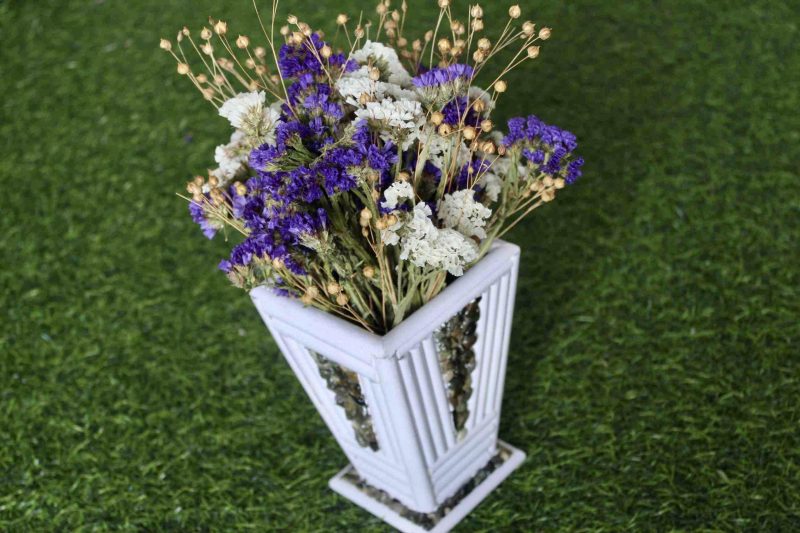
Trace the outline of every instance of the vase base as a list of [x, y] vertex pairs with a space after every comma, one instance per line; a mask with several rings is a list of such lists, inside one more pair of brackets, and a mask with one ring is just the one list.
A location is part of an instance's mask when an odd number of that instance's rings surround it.
[[498, 441], [498, 453], [477, 476], [486, 476], [479, 482], [470, 481], [436, 513], [426, 514], [415, 513], [383, 492], [370, 486], [359, 479], [352, 466], [348, 465], [329, 481], [330, 488], [341, 495], [403, 533], [447, 533], [483, 500], [525, 460], [525, 453], [502, 441]]

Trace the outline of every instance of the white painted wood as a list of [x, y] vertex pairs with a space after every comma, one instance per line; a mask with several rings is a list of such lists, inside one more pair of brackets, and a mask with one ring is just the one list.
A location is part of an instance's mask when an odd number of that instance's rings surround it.
[[[482, 468], [496, 451], [500, 412], [508, 352], [518, 265], [519, 248], [499, 241], [482, 260], [430, 302], [384, 336], [375, 335], [337, 317], [273, 294], [265, 287], [250, 291], [253, 301], [288, 362], [328, 427], [360, 476], [370, 484], [390, 494], [409, 508], [419, 512], [433, 512]], [[476, 367], [471, 376], [473, 392], [468, 401], [469, 415], [464, 432], [457, 438], [433, 335], [440, 326], [478, 297], [480, 312], [475, 347]], [[379, 446], [377, 451], [358, 445], [352, 426], [319, 372], [310, 350], [357, 374]], [[373, 512], [362, 493], [356, 494], [332, 480], [332, 487]], [[498, 482], [493, 485], [484, 483], [472, 507], [459, 505], [465, 516]]]
[[439, 364], [438, 355], [431, 335], [422, 342], [423, 354], [422, 353], [423, 364], [427, 365], [427, 370], [433, 392], [433, 403], [439, 416], [439, 422], [440, 428], [444, 435], [445, 443], [445, 450], [449, 450], [455, 443], [456, 436], [454, 423], [452, 413], [449, 407], [449, 402], [447, 398], [446, 385], [441, 373]]
[[433, 459], [428, 463], [432, 465], [436, 459], [445, 453], [447, 449], [445, 438], [444, 424], [439, 417], [439, 412], [433, 391], [432, 377], [429, 369], [425, 361], [425, 353], [421, 350], [422, 344], [419, 348], [412, 349], [409, 353], [407, 358], [410, 364], [413, 368], [414, 374], [418, 387], [423, 411], [433, 444], [434, 451]]
[[[500, 279], [498, 290], [498, 297], [496, 311], [491, 323], [495, 325], [492, 338], [492, 354], [497, 354], [502, 353], [503, 342], [503, 338], [505, 327], [505, 319], [508, 300], [508, 288], [509, 290], [508, 274]], [[487, 358], [489, 362], [487, 366], [488, 374], [485, 376], [487, 380], [487, 388], [481, 413], [481, 417], [485, 417], [492, 416], [494, 400], [497, 393], [497, 387], [499, 376], [499, 370], [504, 357], [499, 357], [494, 356]]]

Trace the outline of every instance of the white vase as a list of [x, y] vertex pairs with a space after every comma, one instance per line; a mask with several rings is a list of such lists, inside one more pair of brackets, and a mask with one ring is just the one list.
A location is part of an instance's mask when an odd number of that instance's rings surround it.
[[[448, 531], [521, 463], [525, 454], [497, 440], [519, 261], [519, 247], [498, 240], [486, 256], [432, 300], [382, 337], [334, 316], [277, 295], [265, 287], [251, 290], [251, 297], [281, 351], [351, 464], [331, 480], [330, 487], [402, 531]], [[419, 514], [437, 517], [424, 528], [415, 519]], [[464, 487], [481, 470], [481, 482]], [[439, 360], [455, 353], [449, 365]], [[495, 469], [489, 473], [487, 467], [491, 460]], [[459, 501], [447, 501], [455, 495]]]

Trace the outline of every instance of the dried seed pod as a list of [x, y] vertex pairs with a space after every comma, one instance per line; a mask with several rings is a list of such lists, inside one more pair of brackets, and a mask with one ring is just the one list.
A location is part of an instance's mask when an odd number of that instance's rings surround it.
[[326, 286], [326, 290], [329, 295], [335, 295], [340, 293], [342, 289], [341, 287], [338, 283], [334, 282], [329, 282]]
[[532, 37], [534, 35], [535, 31], [535, 25], [534, 23], [530, 21], [526, 21], [522, 26], [522, 31], [524, 35], [528, 37]]

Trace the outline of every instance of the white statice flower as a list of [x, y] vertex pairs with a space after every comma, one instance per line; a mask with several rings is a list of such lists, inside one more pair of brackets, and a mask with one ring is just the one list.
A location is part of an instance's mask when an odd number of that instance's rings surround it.
[[419, 96], [415, 91], [406, 89], [397, 84], [391, 83], [383, 83], [384, 85], [386, 95], [398, 100], [419, 101]]
[[381, 239], [384, 244], [389, 245], [395, 245], [399, 244], [400, 240], [400, 231], [403, 226], [403, 222], [401, 217], [398, 217], [398, 222], [390, 226], [385, 229], [381, 230]]
[[248, 160], [249, 150], [245, 143], [246, 135], [241, 131], [237, 130], [232, 135], [228, 144], [224, 145], [220, 145], [216, 147], [214, 157], [219, 167], [213, 172], [224, 184], [233, 179], [244, 167]]
[[399, 204], [406, 199], [414, 199], [414, 191], [413, 187], [410, 183], [401, 181], [396, 181], [385, 190], [384, 194], [385, 200], [381, 205], [386, 209], [396, 209]]
[[485, 224], [492, 214], [492, 210], [474, 199], [474, 189], [463, 189], [443, 196], [439, 202], [437, 211], [439, 218], [445, 227], [453, 229], [468, 237], [486, 238]]
[[382, 100], [386, 94], [381, 83], [370, 80], [368, 76], [354, 76], [344, 75], [336, 83], [336, 88], [348, 104], [357, 107], [361, 106], [360, 99], [363, 94], [368, 94], [373, 100]]
[[[469, 148], [464, 143], [459, 140], [459, 136], [443, 137], [434, 131], [426, 128], [426, 131], [421, 134], [421, 141], [425, 143], [424, 150], [427, 150], [427, 160], [443, 172], [458, 171], [471, 160], [471, 154]], [[457, 158], [454, 165], [453, 161], [453, 157]]]
[[423, 113], [421, 104], [417, 101], [403, 100], [395, 101], [388, 99], [384, 99], [379, 102], [368, 102], [364, 109], [356, 111], [356, 117], [383, 123], [393, 128], [410, 129], [416, 128]]
[[240, 93], [233, 97], [225, 101], [219, 109], [219, 115], [228, 119], [233, 127], [237, 129], [243, 129], [249, 114], [261, 114], [266, 104], [266, 93], [262, 91], [260, 92]]
[[263, 120], [259, 128], [260, 139], [257, 141], [261, 144], [266, 143], [272, 145], [274, 145], [276, 141], [275, 131], [277, 126], [281, 121], [281, 102], [275, 102], [264, 111]]
[[384, 45], [380, 43], [367, 40], [361, 49], [353, 52], [350, 57], [362, 65], [371, 65], [376, 67], [387, 77], [386, 80], [390, 83], [404, 87], [408, 87], [411, 83], [411, 76], [402, 65], [395, 49]]
[[491, 202], [496, 202], [501, 194], [503, 182], [502, 178], [490, 170], [484, 173], [479, 179], [477, 183], [483, 189], [486, 196]]
[[336, 87], [338, 91], [345, 99], [347, 103], [356, 107], [363, 107], [360, 99], [363, 94], [369, 95], [371, 101], [380, 101], [388, 97], [398, 100], [415, 100], [418, 98], [416, 92], [405, 89], [398, 84], [381, 81], [374, 81], [369, 78], [369, 67], [363, 65], [361, 68], [351, 73], [346, 74], [339, 79], [336, 83]]
[[404, 100], [394, 101], [390, 99], [384, 99], [379, 102], [368, 102], [365, 107], [356, 110], [356, 118], [365, 119], [376, 125], [380, 131], [381, 138], [385, 141], [393, 141], [406, 151], [419, 136], [420, 129], [424, 122], [422, 106], [418, 101]]
[[432, 212], [427, 204], [420, 202], [415, 207], [411, 215], [407, 215], [407, 219], [398, 233], [400, 237], [401, 259], [410, 261], [415, 265], [422, 268], [443, 269], [456, 276], [462, 276], [466, 266], [478, 258], [478, 249], [475, 243], [454, 229], [440, 229], [436, 227], [431, 219]]
[[266, 142], [272, 145], [275, 141], [275, 128], [280, 121], [280, 103], [275, 103], [268, 107], [266, 105], [266, 95], [264, 91], [259, 92], [241, 93], [225, 101], [219, 109], [219, 115], [227, 118], [233, 127], [244, 132], [248, 136], [253, 137], [255, 142], [259, 144]]

